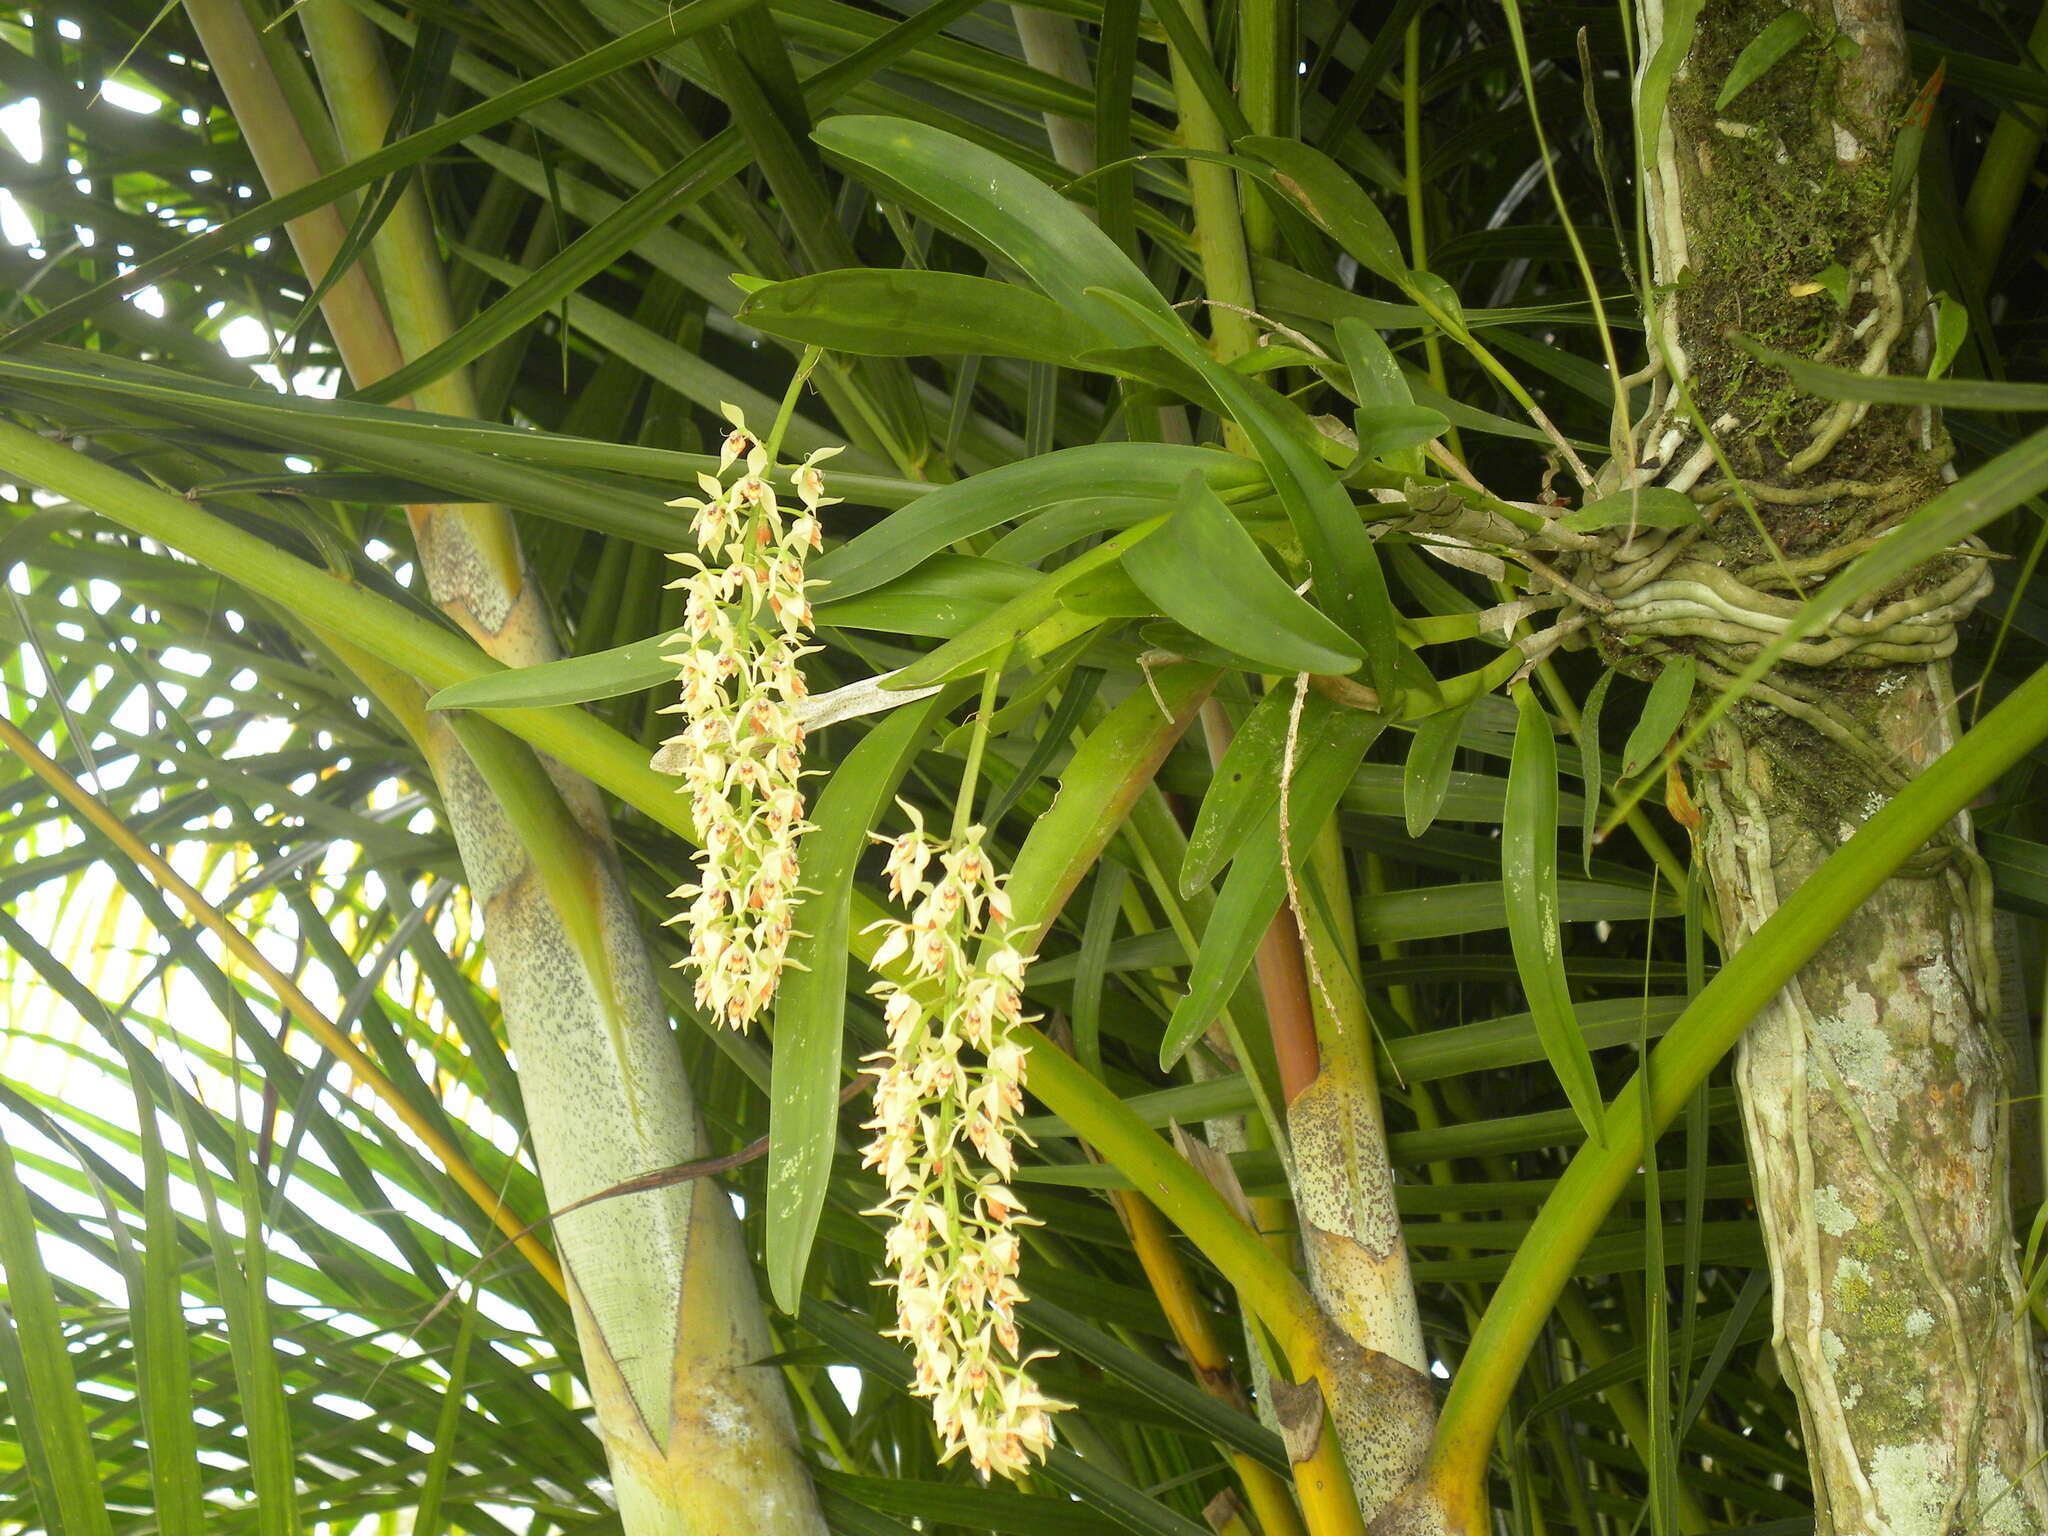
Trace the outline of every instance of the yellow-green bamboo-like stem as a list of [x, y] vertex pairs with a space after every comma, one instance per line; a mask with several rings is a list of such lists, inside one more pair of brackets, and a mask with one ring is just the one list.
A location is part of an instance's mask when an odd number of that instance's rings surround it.
[[1434, 1427], [1434, 1398], [1405, 1241], [1395, 1203], [1382, 1108], [1374, 1069], [1371, 1024], [1358, 986], [1351, 899], [1334, 822], [1320, 831], [1306, 865], [1289, 882], [1302, 893], [1295, 906], [1321, 1060], [1319, 1075], [1287, 1105], [1295, 1197], [1311, 1286], [1321, 1306], [1352, 1347], [1353, 1372], [1342, 1374], [1336, 1424], [1362, 1510], [1369, 1521], [1391, 1504], [1422, 1468]]
[[[1293, 1191], [1312, 1292], [1332, 1329], [1329, 1415], [1347, 1461], [1359, 1510], [1368, 1522], [1416, 1477], [1429, 1446], [1435, 1415], [1420, 1320], [1399, 1217], [1373, 1060], [1370, 1021], [1358, 985], [1351, 897], [1333, 821], [1317, 836], [1307, 868], [1287, 871], [1290, 896], [1260, 946], [1259, 982], [1286, 1075], [1286, 1122], [1292, 1149]], [[1203, 716], [1210, 752], [1219, 761], [1229, 742], [1228, 726], [1213, 709]], [[1289, 838], [1283, 802], [1282, 849]]]
[[[242, 126], [246, 142], [267, 187], [275, 194], [316, 180], [322, 170], [283, 86], [270, 68], [260, 32], [238, 0], [196, 0], [186, 8], [216, 78]], [[379, 377], [396, 369], [403, 361], [367, 267], [360, 264], [337, 281], [329, 296], [333, 305], [361, 315], [356, 324], [334, 329], [334, 341], [352, 378]], [[310, 280], [328, 271], [344, 243], [347, 230], [342, 210], [332, 204], [287, 222], [288, 234]]]
[[[516, 534], [506, 508], [485, 504], [424, 504], [407, 507], [424, 573], [435, 601], [507, 666], [532, 665], [556, 658], [557, 649], [541, 603], [529, 588]], [[360, 388], [445, 340], [454, 328], [446, 276], [424, 198], [416, 184], [405, 189], [372, 243], [379, 283], [372, 298], [325, 306], [331, 331], [373, 324], [357, 305], [372, 303], [393, 338], [394, 360], [372, 376], [350, 367]], [[344, 152], [353, 159], [373, 153], [383, 146], [395, 102], [373, 28], [346, 0], [308, 0], [299, 10]], [[419, 408], [458, 417], [476, 414], [469, 372], [465, 367], [428, 382], [410, 399]]]
[[[1402, 83], [1404, 168], [1404, 193], [1410, 241], [1409, 264], [1417, 270], [1428, 270], [1427, 212], [1422, 177], [1423, 141], [1421, 123], [1421, 38], [1424, 7], [1410, 19], [1404, 38], [1404, 71]], [[1423, 332], [1426, 373], [1433, 387], [1440, 392], [1448, 392], [1440, 333], [1433, 329]], [[1462, 439], [1456, 426], [1446, 431], [1444, 440], [1458, 460], [1464, 458]]]
[[1393, 1196], [1393, 1180], [1374, 1064], [1371, 1020], [1358, 984], [1351, 899], [1334, 821], [1319, 834], [1306, 869], [1300, 871], [1307, 899], [1297, 913], [1310, 970], [1310, 1002], [1315, 1014], [1322, 1061], [1320, 1076], [1289, 1105], [1288, 1115], [1297, 1171], [1297, 1198], [1312, 1281], [1331, 1317], [1358, 1343], [1400, 1361], [1420, 1374], [1428, 1370], [1408, 1256]]
[[[1319, 1051], [1298, 934], [1290, 909], [1283, 905], [1273, 918], [1254, 955], [1254, 972], [1265, 1020], [1273, 1045], [1281, 1100], [1266, 1117], [1271, 1139], [1284, 1136], [1284, 1103], [1312, 1082], [1319, 1068]], [[1213, 699], [1204, 705], [1200, 720], [1212, 769], [1221, 763], [1235, 734], [1221, 703]], [[1262, 1215], [1259, 1224], [1274, 1252], [1292, 1260], [1292, 1203], [1277, 1197], [1262, 1197], [1275, 1219]], [[1254, 1213], [1261, 1210], [1262, 1198], [1253, 1197]], [[1248, 1081], [1257, 1076], [1247, 1069]]]
[[[429, 717], [424, 741], [484, 924], [549, 1205], [561, 1208], [649, 1169], [695, 1160], [703, 1151], [695, 1109], [632, 903], [612, 857], [602, 802], [587, 780], [545, 772], [527, 748], [482, 721]], [[692, 1182], [584, 1206], [556, 1224], [591, 1389], [627, 1536], [710, 1536], [742, 1529], [818, 1534], [824, 1529], [778, 1375], [750, 1363], [773, 1352], [733, 1212], [714, 1185]], [[538, 664], [557, 655], [541, 594], [528, 579], [509, 515], [503, 507], [468, 504], [408, 507], [430, 592], [490, 655], [509, 666]], [[374, 243], [382, 292], [360, 264], [329, 288], [322, 309], [357, 385], [375, 381], [441, 342], [452, 329], [444, 275], [423, 200], [404, 198]], [[316, 163], [275, 79], [264, 69], [239, 0], [188, 0], [213, 59], [234, 61], [222, 80], [274, 196], [310, 180]], [[310, 0], [305, 21], [345, 151], [360, 156], [381, 146], [393, 100], [373, 34], [349, 6]], [[310, 281], [322, 281], [340, 248], [339, 215], [324, 209], [289, 226]], [[423, 387], [419, 402], [456, 415], [474, 412], [465, 373]]]
[[[1283, 81], [1292, 78], [1289, 43], [1293, 42], [1296, 6], [1284, 0], [1242, 0], [1238, 8], [1238, 90], [1240, 105], [1254, 134], [1277, 135], [1288, 132], [1287, 114], [1283, 109]], [[1266, 190], [1248, 176], [1239, 183], [1243, 204], [1245, 239], [1251, 251], [1261, 256], [1271, 256], [1279, 246], [1279, 228]]]
[[1325, 1427], [1311, 1454], [1296, 1464], [1295, 1483], [1305, 1520], [1316, 1535], [1351, 1531], [1364, 1532], [1366, 1528], [1350, 1478], [1344, 1450], [1339, 1446], [1339, 1437]]
[[[1208, 298], [1213, 301], [1207, 316], [1215, 353], [1224, 361], [1244, 354], [1256, 346], [1257, 332], [1248, 312], [1254, 305], [1254, 288], [1234, 172], [1225, 165], [1199, 160], [1188, 163], [1187, 170], [1195, 221], [1194, 238]], [[1227, 153], [1231, 147], [1222, 124], [1196, 82], [1178, 49], [1170, 57], [1181, 138], [1188, 148]], [[1198, 37], [1207, 38], [1207, 23], [1202, 0], [1160, 0], [1181, 7]]]
[[[1133, 1249], [1201, 1388], [1240, 1412], [1248, 1410], [1248, 1402], [1231, 1369], [1229, 1358], [1216, 1334], [1208, 1306], [1195, 1291], [1164, 1221], [1151, 1203], [1133, 1192], [1112, 1192], [1112, 1200], [1130, 1236]], [[1240, 1451], [1227, 1452], [1264, 1536], [1306, 1536], [1284, 1480], [1263, 1463]]]

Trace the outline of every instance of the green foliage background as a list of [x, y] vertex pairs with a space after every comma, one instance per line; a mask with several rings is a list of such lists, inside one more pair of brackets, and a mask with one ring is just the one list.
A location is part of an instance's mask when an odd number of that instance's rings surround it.
[[[338, 364], [236, 124], [180, 11], [106, 0], [0, 16], [5, 98], [39, 104], [40, 158], [0, 145], [0, 177], [33, 234], [1, 251], [0, 411], [107, 468], [105, 499], [38, 496], [23, 461], [0, 509], [4, 710], [292, 970], [526, 1220], [544, 1212], [460, 865], [412, 738], [364, 693], [290, 585], [240, 562], [252, 541], [405, 613], [389, 640], [432, 688], [484, 670], [419, 589], [404, 502], [507, 503], [567, 653], [591, 661], [450, 696], [521, 728], [567, 700], [626, 742], [560, 720], [529, 736], [623, 796], [615, 842], [659, 959], [691, 852], [641, 764], [660, 739], [674, 497], [694, 483], [726, 400], [770, 421], [806, 340], [830, 348], [790, 427], [793, 453], [839, 441], [815, 691], [909, 665], [933, 682], [981, 671], [1023, 603], [1045, 617], [1014, 659], [988, 745], [986, 817], [1007, 860], [1049, 810], [1078, 740], [1146, 686], [1139, 657], [1265, 643], [1217, 694], [1247, 732], [1257, 680], [1337, 643], [1283, 582], [1203, 589], [1202, 528], [1331, 586], [1312, 529], [1246, 458], [1215, 407], [1253, 375], [1300, 408], [1256, 446], [1370, 498], [1442, 479], [1416, 448], [1446, 426], [1477, 480], [1514, 501], [1571, 491], [1528, 404], [1591, 460], [1604, 454], [1613, 404], [1607, 356], [1640, 356], [1627, 23], [1616, 7], [1476, 4], [1224, 6], [1206, 22], [1126, 0], [1058, 0], [1027, 15], [1074, 31], [1088, 81], [1026, 64], [1011, 8], [773, 0], [673, 42], [666, 7], [630, 0], [355, 6], [377, 26], [398, 93], [392, 147], [340, 201], [363, 241], [407, 185], [426, 194], [460, 329], [404, 377], [328, 404], [275, 392], [279, 378], [332, 387]], [[0, 1452], [0, 1526], [67, 1533], [390, 1529], [598, 1533], [611, 1527], [567, 1309], [407, 1137], [144, 877], [11, 761], [0, 765], [1, 1126], [1, 1376], [20, 1449]], [[1438, 680], [1482, 675], [1471, 705], [1378, 730], [1328, 788], [1382, 1067], [1402, 1214], [1432, 1349], [1449, 1371], [1591, 1116], [1704, 984], [1714, 956], [1657, 786], [1636, 837], [1586, 838], [1602, 795], [1650, 770], [1670, 728], [1644, 685], [1577, 651], [1517, 717], [1499, 641], [1471, 619], [1501, 595], [1391, 535], [1377, 547], [1388, 595], [1335, 615], [1355, 635], [1402, 614]], [[1285, 1469], [1277, 1435], [1197, 1390], [1103, 1190], [1129, 1181], [1049, 1114], [1031, 1119], [1029, 1292], [1069, 1450], [1019, 1490], [941, 1465], [893, 1344], [852, 1108], [809, 1147], [817, 1242], [764, 1233], [766, 1159], [731, 1174], [762, 1269], [806, 1448], [839, 1531], [1190, 1532], [1232, 1478], [1224, 1448]], [[1792, 1405], [1769, 1356], [1767, 1288], [1730, 1089], [1705, 1084], [1587, 1249], [1516, 1394], [1493, 1466], [1511, 1530], [1630, 1530], [1659, 1485], [1727, 1529], [1808, 1529]], [[1050, 1029], [1149, 1127], [1256, 1114], [1271, 1066], [1183, 1054], [1208, 1017], [1181, 1001], [1208, 956], [1266, 922], [1231, 901], [1228, 816], [1197, 731], [1181, 743], [1046, 937], [1029, 993]], [[2047, 201], [2027, 178], [2005, 225], [1974, 204], [1994, 122], [2048, 113], [2048, 83], [2006, 7], [1909, 4], [1916, 70], [1948, 81], [1920, 163], [1929, 283], [1968, 318], [1953, 372], [1993, 384], [2041, 377]], [[2048, 644], [2038, 387], [1946, 396], [1965, 470], [2010, 450], [2007, 474], [1964, 491], [1929, 538], [1987, 523], [1998, 589], [1957, 659], [1967, 718], [2035, 670]], [[844, 1035], [783, 1018], [765, 1038], [711, 1030], [666, 970], [682, 1050], [718, 1151], [768, 1135], [777, 1072], [825, 1104], [878, 1030], [858, 961], [845, 978]], [[2017, 952], [2015, 1044], [2032, 1058], [2048, 880], [2036, 750], [1976, 813]], [[1177, 135], [1202, 115], [1241, 152], [1254, 316], [1203, 310], [1202, 175]], [[945, 817], [967, 744], [957, 695], [903, 727], [904, 794]], [[1259, 171], [1309, 144], [1347, 172], [1363, 210], [1333, 238]], [[1566, 938], [1549, 1002], [1526, 993], [1510, 930], [1550, 881]], [[1041, 582], [1118, 530], [1167, 513], [1186, 519], [1152, 565]], [[1012, 221], [939, 132], [988, 150], [1071, 212]], [[393, 405], [439, 367], [473, 375], [473, 421]], [[1174, 312], [1261, 341], [1235, 374], [1210, 364]], [[1527, 746], [1600, 687], [1602, 733], [1557, 739], [1549, 776]], [[319, 108], [292, 18], [259, 8], [278, 67]], [[221, 553], [134, 531], [154, 487]], [[827, 727], [812, 739], [821, 776], [870, 740], [883, 714]], [[1255, 1149], [1234, 1158], [1248, 1194], [1286, 1195], [1278, 1157]], [[1095, 175], [1062, 169], [1047, 123], [1093, 140]], [[230, 356], [222, 335], [252, 315], [277, 339], [270, 355]], [[1236, 1300], [1192, 1246], [1183, 1249], [1207, 1305], [1234, 1319]], [[1307, 418], [1358, 431], [1357, 450], [1316, 458]], [[2038, 1150], [2022, 1139], [2021, 1230], [2039, 1199]], [[1377, 648], [1359, 681], [1422, 688]], [[1194, 40], [1185, 79], [1168, 69], [1166, 21]], [[106, 286], [132, 265], [149, 278], [146, 305]], [[1367, 335], [1393, 349], [1372, 395]], [[813, 875], [872, 883], [865, 861]]]

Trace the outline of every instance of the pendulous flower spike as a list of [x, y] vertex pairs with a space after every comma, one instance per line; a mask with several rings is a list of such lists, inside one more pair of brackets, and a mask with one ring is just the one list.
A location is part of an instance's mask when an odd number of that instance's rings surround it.
[[[676, 920], [689, 925], [691, 948], [680, 966], [694, 970], [698, 1004], [728, 1026], [744, 1029], [770, 1007], [787, 961], [794, 909], [801, 896], [797, 844], [810, 829], [800, 786], [804, 729], [794, 709], [806, 692], [797, 663], [805, 654], [811, 613], [803, 562], [817, 544], [815, 509], [807, 498], [798, 537], [767, 482], [768, 453], [736, 407], [720, 407], [731, 427], [720, 446], [720, 475], [699, 474], [703, 498], [685, 497], [669, 504], [692, 510], [691, 531], [700, 552], [670, 555], [689, 572], [669, 586], [686, 592], [685, 619], [665, 659], [677, 668], [679, 701], [661, 712], [683, 715], [687, 724], [665, 744], [683, 748], [682, 785], [704, 846], [697, 857], [701, 880], [674, 893], [695, 900]], [[729, 486], [721, 477], [742, 459], [745, 471]], [[815, 452], [798, 472], [815, 474]]]
[[[1040, 1393], [1028, 1369], [1041, 1355], [1021, 1355], [1013, 1316], [1020, 1299], [1018, 1227], [1035, 1224], [1009, 1186], [1022, 1103], [1025, 1051], [1015, 1038], [1026, 957], [1010, 943], [980, 943], [987, 920], [1008, 907], [978, 826], [951, 844], [930, 837], [916, 808], [903, 804], [913, 829], [898, 837], [874, 837], [889, 848], [887, 871], [893, 895], [911, 914], [869, 926], [885, 935], [870, 964], [883, 978], [871, 990], [881, 1001], [889, 1048], [863, 1059], [874, 1064], [874, 1139], [864, 1150], [864, 1166], [879, 1168], [888, 1194], [874, 1213], [893, 1218], [884, 1253], [895, 1272], [898, 1325], [890, 1334], [912, 1348], [915, 1394], [931, 1400], [944, 1460], [962, 1452], [981, 1474], [1022, 1477], [1053, 1443], [1052, 1414], [1065, 1406]], [[899, 959], [921, 984], [916, 994], [885, 973]]]

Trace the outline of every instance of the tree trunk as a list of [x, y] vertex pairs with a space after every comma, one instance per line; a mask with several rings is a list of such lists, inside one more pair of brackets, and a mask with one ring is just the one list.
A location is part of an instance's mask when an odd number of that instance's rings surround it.
[[[489, 730], [465, 730], [394, 695], [386, 678], [380, 692], [421, 739], [478, 905], [544, 1190], [556, 1209], [637, 1175], [704, 1156], [698, 1115], [635, 911], [612, 854], [605, 807], [592, 785]], [[708, 1178], [597, 1202], [553, 1225], [625, 1536], [823, 1536], [825, 1529], [778, 1374], [760, 1361], [773, 1349], [736, 1218], [722, 1188]], [[470, 504], [408, 506], [425, 582], [438, 605], [498, 661], [517, 668], [558, 658], [542, 591], [531, 582], [508, 509]], [[452, 327], [440, 259], [423, 201], [414, 189], [374, 241], [382, 286], [360, 265], [330, 291], [322, 309], [355, 384], [371, 383], [443, 339]], [[279, 69], [239, 0], [187, 0], [187, 7], [273, 196], [285, 194], [317, 173], [311, 131], [294, 117]], [[344, 151], [358, 157], [381, 145], [390, 117], [390, 86], [368, 22], [339, 0], [308, 0], [303, 18]], [[330, 206], [287, 226], [303, 266], [316, 282], [339, 250], [345, 226]], [[459, 416], [475, 414], [465, 371], [457, 370], [407, 402]]]
[[[1722, 107], [1716, 104], [1743, 48], [1788, 10], [1777, 0], [1643, 0], [1638, 116], [1654, 262], [1653, 349], [1663, 364], [1632, 448], [1637, 481], [1688, 491], [1709, 520], [1704, 530], [1646, 531], [1591, 576], [1617, 605], [1606, 626], [1612, 658], [1638, 672], [1689, 654], [1707, 682], [1725, 686], [1809, 592], [1927, 500], [1948, 475], [1948, 442], [1931, 410], [1851, 407], [1802, 396], [1733, 337], [1864, 371], [1925, 371], [1926, 299], [1915, 250], [1914, 139], [1895, 173], [1901, 127], [1925, 120], [1926, 104], [1913, 101], [1897, 0], [1801, 0], [1808, 26], [1791, 51]], [[1776, 1350], [1798, 1398], [1821, 1536], [2036, 1534], [2048, 1528], [2041, 1399], [2007, 1205], [2007, 1051], [1999, 1032], [1987, 878], [1963, 817], [1864, 905], [1749, 1029], [1736, 1070], [1775, 1291]], [[1739, 947], [1867, 816], [1955, 739], [1949, 662], [1956, 627], [1989, 584], [1984, 560], [1967, 548], [1943, 556], [1797, 650], [1708, 735], [1695, 762], [1702, 864], [1728, 947]]]

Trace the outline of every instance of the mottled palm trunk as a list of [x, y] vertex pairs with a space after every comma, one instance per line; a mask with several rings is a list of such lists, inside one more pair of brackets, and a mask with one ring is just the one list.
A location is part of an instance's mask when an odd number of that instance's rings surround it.
[[[1801, 0], [1811, 27], [1793, 51], [1720, 110], [1715, 102], [1740, 52], [1786, 9], [1778, 0], [1717, 0], [1699, 8], [1644, 0], [1641, 104], [1662, 372], [1635, 448], [1641, 481], [1688, 490], [1711, 519], [1703, 533], [1646, 534], [1595, 576], [1618, 605], [1608, 627], [1618, 656], [1691, 653], [1708, 681], [1725, 684], [1799, 600], [1942, 485], [1949, 446], [1930, 411], [1849, 407], [1801, 396], [1731, 335], [1869, 372], [1924, 370], [1925, 294], [1915, 253], [1912, 143], [1896, 173], [1898, 134], [1916, 115], [1896, 0]], [[2040, 1392], [2014, 1258], [2007, 1194], [2007, 1053], [1998, 1031], [1987, 878], [1961, 819], [1875, 895], [1749, 1028], [1737, 1075], [1776, 1294], [1776, 1348], [1799, 1402], [1822, 1536], [2039, 1532], [2048, 1527]], [[1953, 632], [1987, 584], [1981, 558], [1963, 550], [1936, 561], [1791, 657], [1707, 738], [1695, 760], [1703, 864], [1728, 946], [1739, 947], [1875, 808], [1954, 739]]]
[[[606, 813], [594, 788], [486, 728], [462, 729], [391, 698], [422, 738], [477, 902], [548, 1203], [563, 1207], [633, 1176], [704, 1156], [695, 1104], [632, 903], [611, 853]], [[773, 1350], [734, 1214], [722, 1189], [708, 1179], [598, 1202], [555, 1223], [586, 1370], [627, 1536], [822, 1536], [824, 1528], [778, 1374], [755, 1363]], [[540, 664], [558, 656], [542, 593], [530, 580], [507, 509], [476, 504], [408, 507], [426, 583], [438, 604], [494, 657], [512, 667]], [[330, 291], [325, 314], [356, 384], [381, 378], [443, 338], [451, 328], [438, 250], [417, 192], [402, 203], [376, 241], [377, 277], [360, 267]], [[240, 0], [188, 0], [188, 8], [273, 195], [301, 185], [320, 169], [311, 146], [328, 125], [302, 123], [311, 92], [290, 93], [292, 61], [268, 57]], [[344, 152], [361, 156], [380, 145], [390, 113], [390, 90], [366, 22], [346, 4], [312, 0], [301, 9]], [[345, 226], [329, 208], [289, 226], [301, 262], [316, 281], [335, 257]], [[416, 404], [456, 415], [474, 414], [465, 373], [423, 387]]]
[[[1358, 971], [1351, 903], [1332, 826], [1323, 834], [1315, 858], [1298, 878], [1320, 882], [1318, 897], [1295, 897], [1292, 924], [1284, 911], [1276, 936], [1284, 945], [1298, 938], [1300, 981], [1268, 989], [1268, 1007], [1285, 1006], [1284, 991], [1299, 989], [1299, 1011], [1312, 1015], [1317, 1070], [1310, 1082], [1288, 1085], [1287, 1121], [1294, 1157], [1293, 1192], [1309, 1284], [1332, 1326], [1329, 1345], [1340, 1372], [1328, 1405], [1364, 1520], [1370, 1523], [1409, 1485], [1424, 1464], [1435, 1422], [1435, 1397], [1394, 1186], [1364, 997], [1354, 981]], [[1283, 1430], [1297, 1436], [1300, 1398], [1282, 1392], [1279, 1402]]]

